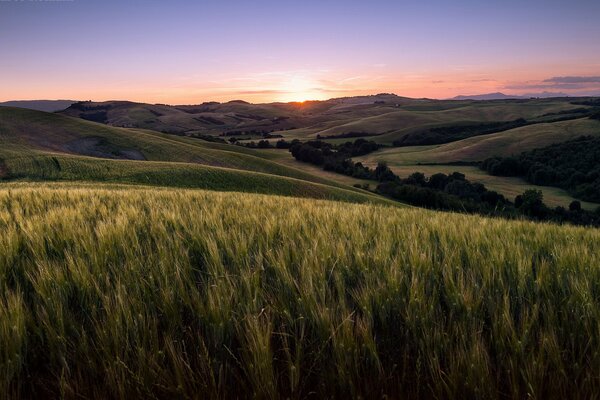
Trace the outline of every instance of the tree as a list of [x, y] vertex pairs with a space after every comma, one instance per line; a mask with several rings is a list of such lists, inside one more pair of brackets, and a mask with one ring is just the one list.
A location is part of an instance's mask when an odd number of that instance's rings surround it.
[[376, 179], [382, 182], [389, 181], [393, 181], [396, 179], [396, 175], [390, 170], [385, 161], [379, 161], [374, 173]]
[[437, 173], [435, 174], [430, 176], [429, 180], [428, 182], [430, 187], [439, 190], [444, 190], [445, 187], [448, 183], [448, 176], [442, 173]]
[[258, 143], [258, 147], [261, 148], [267, 148], [271, 147], [269, 141], [265, 140], [260, 140]]
[[530, 189], [521, 194], [521, 201], [515, 200], [515, 204], [522, 203], [518, 207], [523, 214], [533, 217], [538, 218], [544, 218], [548, 211], [548, 210], [543, 201], [543, 194], [540, 190]]
[[582, 204], [578, 201], [576, 200], [572, 202], [571, 202], [569, 206], [569, 210], [573, 212], [579, 212], [582, 210], [581, 205]]
[[407, 178], [406, 183], [421, 186], [425, 186], [426, 182], [425, 176], [423, 173], [419, 172], [414, 172]]

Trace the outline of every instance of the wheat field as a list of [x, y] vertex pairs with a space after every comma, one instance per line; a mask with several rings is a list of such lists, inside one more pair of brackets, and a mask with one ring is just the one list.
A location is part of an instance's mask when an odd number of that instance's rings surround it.
[[600, 394], [600, 230], [501, 220], [423, 210], [251, 194], [97, 185], [20, 183], [0, 185], [0, 393], [9, 398], [304, 398], [343, 397], [364, 398], [592, 398]]

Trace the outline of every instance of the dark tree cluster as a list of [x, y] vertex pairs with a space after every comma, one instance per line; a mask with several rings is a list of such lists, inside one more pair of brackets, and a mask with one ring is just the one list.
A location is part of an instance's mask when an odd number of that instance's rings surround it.
[[438, 173], [426, 178], [423, 173], [415, 172], [405, 179], [394, 176], [393, 180], [384, 163], [377, 166], [379, 178], [386, 178], [377, 188], [378, 192], [385, 195], [410, 204], [428, 208], [442, 210], [463, 211], [491, 215], [505, 215], [516, 216], [511, 203], [501, 195], [494, 191], [487, 190], [484, 185], [468, 181], [463, 174], [456, 172], [449, 175]]
[[600, 107], [600, 98], [587, 98], [589, 99], [575, 101], [571, 102], [571, 104], [576, 105], [582, 105], [596, 107]]
[[268, 140], [261, 140], [257, 142], [253, 141], [252, 141], [242, 144], [246, 147], [251, 148], [258, 148], [262, 149], [271, 148], [273, 147]]
[[83, 113], [79, 115], [80, 117], [81, 118], [89, 121], [101, 123], [106, 123], [108, 119], [107, 112], [106, 110], [99, 110], [101, 111], [96, 111]]
[[[416, 172], [404, 179], [400, 178], [384, 163], [379, 163], [375, 169], [364, 166], [359, 162], [355, 163], [351, 159], [351, 154], [361, 154], [376, 149], [377, 144], [360, 139], [353, 143], [351, 142], [336, 146], [322, 141], [312, 141], [304, 143], [296, 141], [291, 144], [290, 151], [297, 160], [320, 166], [328, 170], [362, 179], [379, 181], [376, 191], [383, 195], [412, 205], [434, 209], [473, 213], [511, 218], [523, 217], [534, 220], [544, 220], [590, 226], [600, 226], [600, 208], [594, 213], [581, 209], [581, 204], [576, 201], [571, 204], [568, 210], [562, 207], [551, 209], [543, 203], [543, 197], [541, 191], [529, 190], [518, 196], [513, 203], [497, 192], [488, 190], [483, 184], [471, 182], [465, 178], [464, 174], [457, 172], [447, 175], [440, 172], [427, 178], [423, 173]], [[368, 189], [368, 185], [358, 185]]]
[[549, 221], [586, 226], [600, 226], [600, 208], [594, 212], [583, 210], [579, 201], [573, 201], [567, 210], [563, 207], [549, 208], [543, 201], [543, 193], [538, 190], [528, 190], [516, 197], [514, 203], [510, 202], [501, 195], [494, 191], [487, 190], [484, 185], [466, 180], [463, 174], [456, 172], [449, 175], [438, 173], [426, 179], [423, 173], [415, 172], [406, 179], [398, 179], [383, 182], [376, 188], [379, 193], [412, 205], [434, 209], [473, 213], [511, 218], [515, 218], [519, 216], [538, 221]]
[[222, 133], [221, 136], [246, 136], [250, 135], [257, 136], [262, 136], [270, 133], [274, 131], [272, 130], [257, 130], [253, 129], [251, 130], [243, 130], [227, 131]]
[[600, 203], [600, 137], [583, 136], [576, 139], [523, 153], [516, 157], [496, 157], [487, 159], [481, 164], [481, 168], [492, 175], [501, 176], [520, 176], [534, 184], [560, 187], [566, 190], [574, 196], [583, 200]]
[[587, 108], [574, 108], [576, 109], [565, 110], [549, 113], [544, 114], [543, 116], [560, 116], [578, 114], [583, 116], [590, 115], [592, 111], [591, 109]]
[[[268, 148], [285, 149], [289, 149], [293, 145], [301, 142], [295, 138], [291, 143], [283, 139], [278, 140], [274, 146], [271, 141], [265, 140], [254, 141], [244, 142], [240, 142], [238, 138], [233, 137], [227, 140], [232, 144], [234, 144], [250, 148], [259, 148], [264, 149]], [[277, 138], [282, 136], [280, 135], [272, 135], [272, 137], [265, 136], [265, 138]]]
[[[225, 140], [219, 137], [209, 135], [199, 134], [192, 134], [189, 136], [196, 138], [206, 141], [210, 142], [219, 143], [227, 143]], [[185, 136], [182, 134], [178, 135], [181, 136]]]
[[567, 209], [560, 206], [553, 209], [546, 206], [543, 202], [543, 196], [541, 191], [537, 190], [528, 190], [521, 195], [518, 195], [515, 199], [515, 206], [522, 214], [531, 219], [543, 221], [548, 220], [561, 223], [568, 223], [585, 226], [600, 226], [600, 207], [594, 212], [583, 210], [579, 201], [572, 201]]
[[382, 147], [382, 145], [363, 139], [358, 139], [355, 141], [336, 145], [318, 140], [304, 143], [296, 142], [290, 146], [289, 150], [294, 158], [300, 161], [307, 162], [315, 165], [322, 166], [325, 170], [332, 171], [362, 179], [371, 179], [371, 172], [369, 168], [364, 166], [360, 163], [354, 163], [350, 158], [368, 154]]
[[[556, 122], [588, 117], [598, 119], [600, 116], [595, 113], [599, 110], [592, 108], [575, 108], [577, 109], [566, 110], [554, 113], [550, 113], [543, 115], [547, 118], [538, 118], [528, 121], [522, 118], [511, 121], [500, 121], [475, 124], [454, 125], [429, 128], [425, 130], [409, 133], [392, 143], [395, 147], [409, 146], [442, 144], [460, 140], [471, 137], [496, 133], [524, 126], [540, 123]], [[596, 104], [594, 101], [588, 105]]]
[[325, 135], [323, 136], [319, 134], [317, 136], [318, 141], [319, 140], [330, 139], [353, 138], [365, 137], [374, 136], [379, 136], [380, 134], [364, 132], [346, 132], [348, 133], [344, 133], [333, 135]]
[[483, 123], [479, 124], [457, 125], [430, 128], [426, 130], [407, 134], [392, 143], [397, 147], [407, 146], [426, 145], [440, 144], [452, 142], [470, 137], [494, 133], [527, 125], [530, 124], [523, 118], [512, 121], [504, 121]]

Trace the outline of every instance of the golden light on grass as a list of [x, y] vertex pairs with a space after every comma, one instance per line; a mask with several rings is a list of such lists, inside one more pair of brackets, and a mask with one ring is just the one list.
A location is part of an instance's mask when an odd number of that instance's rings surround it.
[[317, 392], [320, 397], [361, 398], [594, 398], [598, 388], [600, 301], [597, 294], [600, 280], [600, 230], [494, 219], [437, 212], [248, 194], [166, 189], [138, 189], [124, 186], [15, 183], [0, 189], [0, 392], [9, 398], [53, 397], [76, 398], [197, 398], [199, 393], [208, 398], [235, 398], [245, 393], [258, 398], [306, 398]]

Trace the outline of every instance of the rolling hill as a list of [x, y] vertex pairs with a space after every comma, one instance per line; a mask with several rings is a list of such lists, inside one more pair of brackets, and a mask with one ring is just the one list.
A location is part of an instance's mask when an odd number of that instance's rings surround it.
[[75, 100], [19, 100], [13, 101], [0, 102], [0, 106], [9, 107], [16, 107], [48, 112], [54, 112], [61, 111], [66, 109], [76, 102]]
[[[259, 398], [305, 398], [317, 393], [326, 397], [389, 398], [502, 397], [509, 385], [512, 397], [544, 398], [556, 393], [584, 398], [595, 392], [598, 338], [594, 332], [599, 320], [593, 282], [598, 281], [598, 230], [438, 212], [406, 207], [350, 185], [353, 178], [334, 179], [335, 175], [291, 160], [287, 150], [261, 150], [195, 139], [192, 130], [175, 135], [149, 130], [135, 122], [152, 114], [168, 130], [192, 116], [197, 123], [219, 125], [211, 135], [229, 126], [256, 126], [265, 120], [236, 121], [233, 115], [258, 109], [242, 102], [204, 105], [220, 111], [119, 102], [71, 116], [21, 109], [0, 106], [0, 283], [4, 289], [0, 295], [0, 390], [15, 398], [195, 397], [199, 392], [209, 397], [232, 397], [241, 390]], [[549, 123], [544, 119], [574, 108], [566, 100], [489, 102], [409, 100], [385, 95], [392, 105], [380, 96], [301, 104], [263, 105], [261, 111], [272, 122], [283, 112], [307, 124], [303, 134], [300, 129], [280, 131], [306, 139], [316, 137], [315, 132], [341, 133], [364, 129], [382, 134], [372, 138], [383, 143], [425, 127], [520, 118], [536, 119], [536, 124], [436, 146], [389, 148], [357, 158], [370, 165], [383, 158], [396, 170], [448, 168], [479, 176], [489, 187], [515, 195], [528, 188], [515, 181], [496, 181], [471, 166], [417, 164], [473, 160], [598, 131], [600, 122], [585, 118]], [[546, 202], [565, 204], [569, 198], [545, 189]]]
[[600, 122], [587, 118], [581, 118], [572, 120], [549, 123], [539, 123], [492, 134], [473, 137], [441, 145], [400, 147], [387, 149], [368, 155], [367, 159], [380, 159], [399, 164], [438, 163], [448, 163], [464, 161], [481, 161], [492, 156], [509, 156], [525, 151], [546, 146], [550, 144], [569, 140], [584, 135], [600, 135]]
[[224, 145], [137, 129], [118, 128], [66, 116], [23, 109], [0, 107], [0, 175], [4, 179], [64, 180], [75, 181], [101, 181], [256, 192], [325, 198], [348, 199], [354, 201], [388, 202], [370, 193], [250, 154], [250, 150], [238, 146]]
[[[491, 176], [475, 166], [456, 165], [456, 163], [481, 161], [494, 156], [509, 156], [519, 154], [524, 151], [540, 148], [555, 143], [563, 142], [584, 135], [600, 136], [600, 122], [589, 118], [580, 118], [572, 120], [530, 125], [493, 134], [477, 136], [441, 145], [398, 147], [385, 149], [354, 159], [368, 166], [374, 167], [378, 162], [385, 161], [395, 173], [405, 177], [416, 171], [427, 174], [461, 172], [471, 181], [481, 183], [511, 199], [529, 189], [541, 190], [548, 205], [565, 207], [575, 199], [564, 190], [558, 188], [532, 185], [520, 178]], [[599, 204], [582, 202], [585, 209], [592, 210], [598, 208]]]
[[141, 128], [188, 136], [209, 135], [237, 136], [242, 139], [260, 138], [268, 134], [280, 135], [287, 139], [299, 139], [303, 140], [320, 136], [360, 135], [369, 136], [375, 135], [380, 143], [391, 143], [404, 135], [417, 133], [427, 128], [479, 123], [510, 121], [523, 118], [528, 120], [581, 107], [571, 104], [572, 99], [565, 98], [547, 99], [528, 99], [484, 101], [464, 101], [411, 99], [390, 94], [373, 95], [297, 103], [250, 104], [240, 101], [221, 103], [211, 102], [198, 105], [180, 106], [156, 105], [119, 101], [97, 103], [93, 102], [76, 103], [61, 113], [65, 115], [91, 120], [113, 126]]

